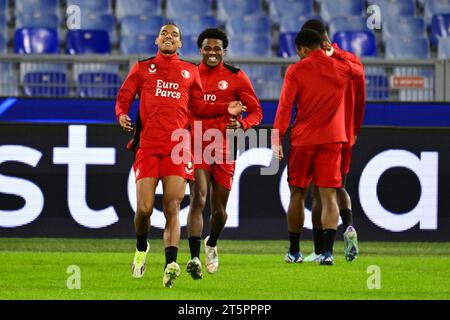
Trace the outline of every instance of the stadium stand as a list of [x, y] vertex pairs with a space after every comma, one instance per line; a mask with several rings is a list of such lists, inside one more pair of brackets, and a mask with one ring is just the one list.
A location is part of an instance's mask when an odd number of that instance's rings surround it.
[[437, 45], [439, 38], [445, 37], [449, 37], [450, 35], [450, 13], [446, 14], [438, 14], [434, 15], [432, 19], [431, 32], [431, 42], [434, 47]]
[[341, 31], [336, 33], [333, 37], [333, 42], [338, 43], [339, 47], [347, 51], [349, 51], [361, 57], [377, 57], [376, 42], [375, 37], [371, 31]]
[[116, 5], [116, 17], [119, 22], [121, 22], [125, 16], [147, 16], [162, 15], [162, 9], [161, 0], [117, 0]]
[[280, 24], [285, 18], [287, 14], [291, 15], [300, 16], [312, 16], [314, 13], [314, 4], [313, 0], [269, 0], [269, 14], [270, 18], [273, 23]]
[[178, 17], [185, 16], [199, 15], [199, 13], [206, 15], [212, 15], [212, 0], [198, 0], [194, 1], [188, 0], [166, 0], [167, 2], [166, 7], [166, 17], [170, 19], [176, 20]]

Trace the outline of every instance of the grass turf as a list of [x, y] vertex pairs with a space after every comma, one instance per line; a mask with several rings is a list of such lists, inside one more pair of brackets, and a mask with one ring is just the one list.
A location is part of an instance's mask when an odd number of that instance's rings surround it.
[[[147, 270], [143, 279], [132, 279], [130, 266], [133, 256], [134, 240], [68, 239], [20, 239], [0, 238], [0, 299], [102, 299], [221, 300], [263, 300], [334, 299], [450, 299], [450, 279], [447, 274], [450, 269], [450, 243], [395, 243], [365, 242], [361, 244], [361, 254], [356, 261], [350, 263], [345, 261], [342, 254], [343, 242], [335, 242], [335, 266], [320, 266], [314, 263], [288, 264], [282, 260], [286, 251], [287, 241], [219, 241], [220, 266], [217, 275], [204, 274], [203, 280], [194, 281], [184, 269], [189, 258], [187, 240], [182, 240], [178, 258], [182, 272], [172, 289], [162, 288], [164, 258], [164, 248], [161, 240], [150, 240], [151, 249], [147, 259]], [[66, 271], [70, 265], [77, 265], [80, 269], [81, 289], [67, 289], [67, 282], [71, 274]], [[368, 289], [367, 282], [371, 283], [368, 266], [379, 266], [381, 275], [381, 289]], [[302, 242], [302, 251], [306, 254], [311, 251], [312, 242]]]

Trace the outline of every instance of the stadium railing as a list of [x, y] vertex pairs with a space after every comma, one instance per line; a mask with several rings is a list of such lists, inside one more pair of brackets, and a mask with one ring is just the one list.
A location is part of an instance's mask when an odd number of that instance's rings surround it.
[[[132, 55], [128, 56], [82, 55], [77, 56], [67, 55], [25, 55], [5, 54], [0, 56], [0, 96], [58, 96], [92, 98], [114, 98], [118, 89], [134, 63], [145, 56]], [[362, 59], [365, 68], [367, 96], [367, 101], [394, 101], [439, 102], [450, 101], [450, 60], [400, 60]], [[297, 62], [298, 58], [254, 57], [229, 57], [225, 60], [230, 64], [237, 65], [247, 72], [254, 85], [258, 95], [263, 100], [278, 100], [279, 92], [285, 71], [288, 65]], [[279, 71], [274, 78], [273, 72], [263, 72], [266, 67], [271, 70], [279, 66]], [[199, 63], [201, 57], [183, 57], [184, 59]]]

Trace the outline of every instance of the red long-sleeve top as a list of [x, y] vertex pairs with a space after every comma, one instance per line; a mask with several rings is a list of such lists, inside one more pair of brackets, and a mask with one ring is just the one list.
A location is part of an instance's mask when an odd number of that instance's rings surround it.
[[[365, 106], [366, 92], [364, 71], [360, 76], [356, 76], [355, 79], [351, 81], [346, 90], [345, 94], [346, 124], [346, 128], [348, 143], [352, 146], [355, 142], [355, 137], [358, 135], [363, 123]], [[334, 50], [332, 57], [335, 58], [343, 58], [363, 68], [363, 65], [357, 56], [350, 52], [340, 49], [337, 44], [333, 43], [332, 45]]]
[[273, 129], [279, 129], [279, 140], [272, 139], [272, 143], [279, 144], [286, 133], [291, 120], [293, 103], [296, 103], [296, 117], [291, 130], [291, 145], [299, 146], [315, 145], [342, 142], [347, 142], [347, 137], [345, 125], [345, 106], [344, 95], [349, 82], [363, 73], [362, 67], [343, 59], [332, 59], [319, 49], [310, 53], [308, 57], [288, 67], [284, 80]]
[[228, 115], [228, 103], [213, 103], [205, 102], [203, 89], [197, 65], [179, 59], [177, 54], [170, 56], [165, 56], [158, 51], [156, 56], [136, 63], [133, 67], [119, 90], [115, 109], [117, 120], [122, 115], [128, 113], [133, 100], [138, 93], [140, 99], [139, 113], [136, 123], [136, 130], [133, 140], [127, 145], [129, 149], [135, 150], [139, 147], [153, 150], [159, 153], [170, 153], [173, 147], [180, 142], [171, 140], [173, 132], [178, 129], [187, 129], [189, 122], [189, 111], [199, 117], [213, 117]]

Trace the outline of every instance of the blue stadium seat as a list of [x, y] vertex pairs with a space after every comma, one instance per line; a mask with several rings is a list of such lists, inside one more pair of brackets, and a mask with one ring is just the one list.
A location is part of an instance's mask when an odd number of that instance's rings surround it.
[[25, 27], [37, 27], [50, 28], [56, 30], [58, 33], [60, 22], [59, 16], [53, 13], [47, 13], [39, 11], [32, 13], [21, 13], [16, 16], [16, 30]]
[[427, 0], [425, 4], [424, 18], [427, 25], [430, 25], [432, 21], [432, 17], [437, 14], [446, 14], [450, 13], [450, 1], [446, 0]]
[[110, 44], [108, 32], [103, 30], [68, 30], [66, 37], [66, 54], [111, 54], [111, 44]]
[[82, 97], [94, 97], [107, 98], [116, 97], [119, 89], [121, 85], [121, 80], [119, 76], [114, 73], [92, 72], [88, 72], [82, 73], [78, 76], [78, 95]]
[[334, 18], [344, 16], [344, 17], [349, 16], [362, 16], [364, 11], [364, 0], [323, 0], [321, 7], [321, 15], [324, 21], [329, 22]]
[[229, 37], [240, 34], [261, 35], [270, 35], [271, 31], [271, 24], [270, 20], [267, 16], [259, 15], [246, 15], [244, 16], [238, 16], [230, 18], [227, 22], [226, 26], [226, 30]]
[[122, 54], [130, 55], [135, 54], [141, 54], [152, 55], [156, 54], [158, 49], [155, 43], [155, 39], [159, 36], [156, 34], [154, 35], [132, 35], [122, 36], [120, 43], [120, 50]]
[[282, 78], [281, 73], [281, 67], [276, 65], [267, 65], [251, 64], [249, 65], [243, 65], [237, 66], [244, 70], [250, 79], [261, 79], [265, 81], [281, 81]]
[[412, 36], [425, 37], [426, 35], [426, 26], [424, 21], [422, 18], [412, 17], [398, 17], [397, 19], [393, 19], [388, 21], [384, 23], [382, 30], [382, 38], [384, 42], [388, 39], [393, 36], [401, 36], [414, 37]]
[[335, 33], [343, 31], [367, 31], [366, 18], [361, 17], [357, 16], [349, 16], [345, 17], [337, 17], [332, 19], [329, 25], [329, 35], [332, 39]]
[[112, 14], [112, 4], [111, 0], [94, 0], [96, 1], [88, 0], [66, 0], [66, 6], [68, 7], [71, 5], [76, 5], [80, 7], [82, 15], [83, 14], [89, 13], [104, 14]]
[[382, 20], [383, 21], [394, 19], [394, 20], [399, 17], [412, 17], [416, 15], [416, 5], [415, 0], [377, 0], [372, 2], [380, 7]]
[[30, 96], [67, 96], [68, 94], [67, 77], [65, 73], [57, 72], [30, 72], [25, 75], [25, 78], [23, 84], [25, 95]]
[[200, 14], [207, 15], [212, 15], [212, 0], [198, 0], [194, 1], [190, 0], [167, 0], [166, 7], [166, 17], [170, 19], [175, 19], [182, 16], [189, 15], [196, 15]]
[[434, 15], [432, 19], [431, 32], [431, 44], [435, 47], [438, 43], [438, 38], [441, 37], [449, 37], [450, 35], [450, 13], [448, 14], [440, 14]]
[[6, 54], [7, 52], [7, 44], [6, 37], [2, 34], [0, 34], [0, 53]]
[[429, 59], [430, 55], [429, 40], [423, 37], [392, 37], [386, 41], [386, 59]]
[[367, 75], [367, 72], [365, 76], [366, 90], [366, 100], [370, 101], [377, 100], [389, 100], [389, 84], [388, 79], [386, 75]]
[[225, 22], [229, 19], [236, 16], [261, 14], [263, 13], [262, 8], [262, 0], [217, 0], [217, 17], [220, 21]]
[[15, 16], [22, 14], [31, 14], [37, 12], [45, 13], [49, 13], [59, 15], [59, 0], [15, 0]]
[[277, 53], [278, 56], [286, 58], [289, 57], [297, 56], [297, 52], [295, 42], [295, 38], [298, 32], [281, 32], [279, 35], [279, 41]]
[[360, 57], [377, 57], [377, 49], [376, 40], [374, 34], [370, 31], [352, 31], [344, 32], [346, 31], [336, 33], [333, 38], [333, 42], [337, 43], [343, 50], [349, 51], [355, 54]]
[[283, 20], [285, 15], [310, 16], [314, 15], [313, 0], [269, 0], [269, 14], [271, 19], [273, 23], [279, 24]]
[[443, 38], [439, 38], [438, 47], [438, 59], [450, 59], [450, 37], [445, 37]]
[[228, 48], [228, 52], [230, 56], [257, 56], [266, 57], [271, 56], [272, 52], [271, 45], [271, 37], [267, 35], [237, 35], [230, 39], [230, 44]]
[[162, 8], [161, 4], [162, 0], [117, 0], [116, 7], [116, 16], [118, 21], [122, 21], [123, 17], [130, 15], [134, 16], [145, 15], [162, 15]]
[[112, 44], [116, 44], [118, 40], [116, 29], [116, 24], [115, 17], [110, 14], [97, 14], [92, 12], [85, 14], [81, 14], [81, 29], [90, 30], [103, 30], [108, 32], [109, 38]]
[[181, 16], [176, 18], [175, 22], [181, 29], [183, 34], [197, 35], [207, 28], [213, 28], [218, 27], [219, 24], [215, 16], [209, 15], [201, 16], [203, 15], [193, 15], [187, 16]]
[[199, 49], [197, 45], [197, 40], [198, 36], [197, 34], [193, 35], [187, 35], [187, 34], [182, 36], [182, 47], [179, 51], [181, 56], [185, 57], [190, 56], [199, 56]]
[[59, 54], [59, 45], [58, 36], [56, 30], [47, 28], [21, 28], [16, 30], [14, 38], [14, 53], [25, 54]]
[[139, 16], [126, 16], [122, 19], [121, 30], [121, 36], [129, 36], [133, 35], [134, 36], [152, 34], [158, 34], [160, 29], [166, 21], [165, 17], [157, 15], [158, 16], [148, 16], [143, 15]]
[[0, 96], [18, 96], [18, 78], [13, 69], [11, 64], [4, 63], [0, 63]]
[[312, 19], [322, 20], [320, 16], [309, 16], [305, 15], [289, 14], [285, 14], [280, 22], [280, 32], [299, 32], [304, 23], [309, 20]]

